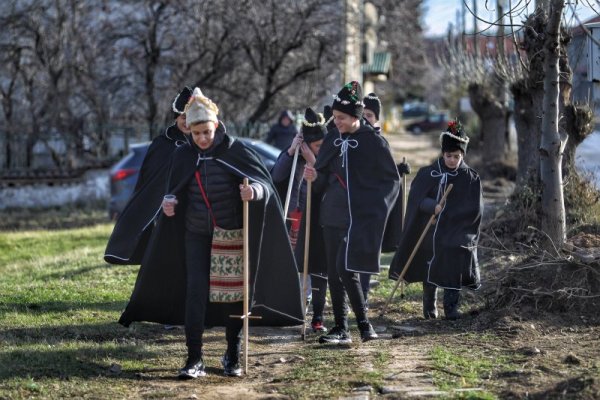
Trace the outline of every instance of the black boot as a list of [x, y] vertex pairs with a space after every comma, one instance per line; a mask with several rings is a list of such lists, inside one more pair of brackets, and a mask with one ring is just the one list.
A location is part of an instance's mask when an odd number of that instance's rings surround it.
[[378, 335], [368, 320], [363, 320], [358, 322], [358, 327], [360, 332], [361, 338], [363, 342], [374, 340], [378, 338]]
[[423, 282], [423, 314], [425, 319], [434, 319], [438, 317], [438, 313], [436, 305], [437, 293], [437, 286], [430, 284], [426, 282]]
[[367, 310], [369, 309], [368, 302], [369, 291], [367, 290], [365, 291], [363, 291], [364, 302], [365, 304], [365, 309]]
[[444, 297], [443, 302], [444, 308], [445, 318], [449, 320], [455, 320], [460, 318], [461, 316], [460, 312], [458, 311], [459, 307], [460, 291], [453, 289], [444, 289]]
[[192, 379], [207, 375], [206, 374], [202, 357], [202, 353], [201, 349], [197, 348], [188, 349], [188, 355], [185, 366], [181, 369], [179, 371], [178, 377], [181, 379]]
[[222, 363], [224, 370], [224, 376], [233, 376], [237, 377], [241, 375], [242, 370], [240, 365], [241, 341], [238, 337], [237, 340], [235, 340], [228, 342], [227, 350], [224, 355], [222, 359]]

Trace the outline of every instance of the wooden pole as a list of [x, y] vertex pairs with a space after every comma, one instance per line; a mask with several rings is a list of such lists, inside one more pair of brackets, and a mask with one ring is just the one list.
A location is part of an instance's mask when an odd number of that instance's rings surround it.
[[305, 338], [306, 321], [307, 307], [306, 303], [307, 297], [307, 287], [309, 252], [311, 221], [311, 199], [312, 183], [311, 181], [307, 181], [305, 220], [305, 238], [304, 249], [303, 272], [302, 297], [303, 317], [302, 332], [301, 337], [303, 341]]
[[[230, 318], [241, 318], [243, 321], [243, 337], [244, 369], [244, 374], [247, 374], [248, 368], [249, 346], [249, 319], [261, 319], [261, 316], [252, 316], [249, 310], [250, 272], [249, 239], [249, 201], [243, 201], [243, 282], [243, 310], [242, 315], [229, 315]], [[249, 182], [248, 178], [243, 178], [243, 186], [248, 188]]]
[[287, 220], [289, 204], [291, 196], [291, 193], [294, 182], [293, 183], [299, 152], [299, 147], [301, 146], [297, 146], [295, 150], [293, 160], [288, 187], [286, 195], [284, 210], [284, 220], [288, 221]]
[[[403, 174], [402, 179], [402, 190], [403, 194], [402, 203], [402, 221], [401, 228], [403, 232], [405, 224], [405, 219], [407, 204], [408, 191], [407, 188], [407, 179], [406, 174]], [[403, 157], [403, 164], [406, 164], [406, 157]]]
[[[249, 202], [244, 200], [243, 205], [243, 282], [244, 286], [243, 297], [243, 331], [244, 341], [243, 345], [244, 359], [244, 374], [248, 373], [249, 340], [249, 262]], [[244, 178], [243, 183], [244, 187], [247, 187], [249, 183], [248, 178]]]
[[[406, 172], [402, 177], [402, 196], [403, 194], [402, 203], [402, 219], [401, 230], [404, 231], [406, 211], [407, 205], [408, 190], [407, 187], [407, 181]], [[401, 290], [401, 298], [404, 298], [405, 294], [404, 293], [405, 285], [403, 281], [400, 288]], [[403, 164], [406, 164], [406, 157], [403, 157]]]
[[[430, 226], [434, 223], [436, 218], [436, 214], [433, 214], [428, 221], [425, 227], [414, 248], [405, 264], [403, 269], [398, 277], [396, 284], [393, 290], [380, 313], [380, 316], [383, 316], [387, 310], [388, 305], [392, 300], [395, 293], [398, 287], [402, 281], [406, 272], [407, 272], [408, 268], [426, 235], [428, 231]], [[441, 199], [438, 204], [439, 205], [443, 206], [447, 197], [449, 193], [453, 188], [453, 184], [450, 184], [446, 189]]]

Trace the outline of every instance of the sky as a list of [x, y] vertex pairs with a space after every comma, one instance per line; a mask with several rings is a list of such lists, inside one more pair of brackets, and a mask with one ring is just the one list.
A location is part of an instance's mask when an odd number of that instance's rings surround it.
[[[424, 14], [425, 32], [426, 36], [437, 36], [444, 35], [447, 31], [449, 23], [456, 24], [457, 18], [457, 11], [460, 13], [462, 5], [462, 0], [424, 0]], [[598, 1], [594, 0], [580, 0], [576, 2], [571, 0], [577, 16], [583, 22], [590, 18], [597, 16], [600, 11], [600, 5]], [[496, 0], [477, 0], [477, 15], [481, 18], [488, 21], [492, 21], [496, 19]], [[473, 17], [467, 8], [466, 13], [466, 26], [467, 32], [471, 32], [473, 25]], [[573, 17], [573, 11], [568, 5], [566, 17], [569, 24], [574, 25], [578, 24], [577, 20]], [[530, 3], [529, 12], [533, 11], [534, 0], [511, 0], [512, 5]], [[514, 18], [514, 23], [520, 23], [524, 18], [527, 13], [523, 12], [520, 16]], [[488, 25], [478, 20], [478, 30], [481, 30]], [[467, 0], [467, 3], [472, 10], [473, 0]], [[508, 0], [504, 3], [509, 4]], [[597, 14], [594, 9], [599, 12]]]

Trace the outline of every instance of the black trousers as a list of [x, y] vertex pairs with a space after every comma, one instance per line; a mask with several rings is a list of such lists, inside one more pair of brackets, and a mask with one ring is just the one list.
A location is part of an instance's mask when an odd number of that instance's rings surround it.
[[327, 278], [313, 275], [311, 275], [312, 300], [313, 312], [313, 322], [319, 321], [323, 321], [323, 314], [326, 301], [327, 282], [328, 282]]
[[[186, 344], [189, 350], [198, 351], [202, 349], [203, 340], [202, 340], [209, 301], [210, 256], [211, 250], [212, 236], [193, 233], [187, 231], [185, 237], [186, 261], [186, 299], [185, 324]], [[229, 318], [229, 315], [241, 315], [243, 308], [242, 302], [222, 303], [215, 305], [211, 305], [211, 309], [222, 314], [222, 320], [226, 329], [226, 338], [229, 352], [239, 347], [243, 321], [238, 318]]]
[[336, 326], [340, 326], [347, 330], [348, 328], [347, 318], [348, 308], [346, 302], [346, 295], [347, 293], [350, 304], [358, 322], [367, 321], [365, 302], [363, 295], [358, 273], [350, 272], [345, 269], [345, 249], [347, 229], [343, 229], [330, 227], [324, 227], [323, 230], [327, 263], [328, 281], [334, 316]]

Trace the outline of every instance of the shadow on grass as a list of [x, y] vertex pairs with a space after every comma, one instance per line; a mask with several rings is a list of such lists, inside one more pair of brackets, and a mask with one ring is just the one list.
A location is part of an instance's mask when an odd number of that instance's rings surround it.
[[43, 275], [38, 278], [46, 282], [53, 280], [72, 279], [77, 277], [94, 271], [103, 269], [115, 271], [118, 270], [124, 270], [127, 272], [137, 272], [141, 266], [137, 265], [111, 265], [105, 262], [103, 262], [98, 264], [84, 267], [78, 269], [58, 272], [54, 272], [46, 275]]
[[51, 346], [43, 349], [27, 350], [17, 350], [0, 353], [0, 380], [25, 377], [38, 378], [42, 377], [63, 379], [67, 380], [72, 377], [89, 378], [96, 378], [100, 376], [112, 377], [118, 379], [136, 379], [136, 371], [116, 371], [111, 366], [125, 361], [142, 360], [161, 355], [156, 351], [148, 351], [136, 345], [123, 345], [116, 348], [101, 348], [82, 345], [77, 348], [57, 349]]
[[6, 303], [0, 306], [0, 316], [3, 316], [8, 312], [26, 313], [34, 315], [39, 315], [51, 312], [65, 312], [83, 310], [93, 310], [111, 312], [118, 312], [123, 311], [126, 305], [126, 301], [92, 302], [94, 303], [85, 302], [63, 301], [49, 301], [47, 302], [38, 302], [30, 303], [24, 302]]

